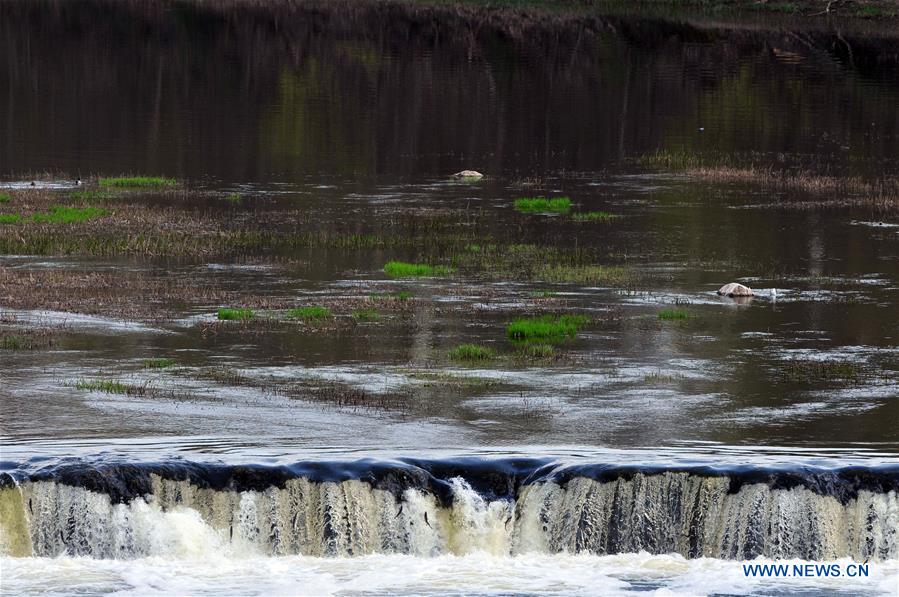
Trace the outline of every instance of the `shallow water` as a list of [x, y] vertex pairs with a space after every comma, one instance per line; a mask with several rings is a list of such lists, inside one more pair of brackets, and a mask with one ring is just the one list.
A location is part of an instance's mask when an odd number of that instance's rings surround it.
[[[0, 255], [0, 266], [16, 272], [102, 272], [215, 288], [274, 301], [337, 304], [405, 290], [412, 299], [374, 322], [353, 324], [346, 314], [324, 330], [285, 327], [249, 332], [228, 325], [210, 332], [219, 302], [158, 305], [142, 319], [87, 304], [79, 309], [12, 309], [0, 300], [3, 329], [54, 328], [56, 343], [44, 351], [0, 350], [1, 469], [27, 484], [30, 475], [61, 464], [185, 462], [249, 466], [363, 458], [382, 465], [400, 458], [466, 459], [458, 478], [472, 480], [491, 459], [520, 456], [570, 463], [664, 467], [774, 467], [803, 475], [855, 466], [880, 474], [899, 454], [899, 223], [895, 214], [861, 207], [790, 208], [814, 194], [699, 181], [638, 166], [628, 159], [657, 149], [728, 155], [747, 162], [879, 176], [899, 168], [899, 66], [895, 33], [875, 22], [840, 29], [758, 17], [744, 22], [610, 17], [539, 24], [523, 39], [486, 26], [473, 37], [448, 19], [437, 36], [416, 14], [278, 12], [251, 8], [82, 1], [56, 4], [0, 2], [0, 83], [0, 189], [52, 189], [64, 198], [76, 177], [137, 172], [178, 177], [197, 197], [150, 199], [182, 211], [208, 210], [235, 218], [302, 208], [305, 229], [364, 235], [438, 216], [456, 222], [482, 246], [516, 243], [595, 252], [597, 263], [627, 266], [634, 277], [626, 285], [559, 283], [472, 276], [413, 280], [390, 280], [381, 269], [387, 260], [430, 260], [424, 248], [306, 249], [219, 259], [82, 258], [78, 256]], [[3, 594], [546, 594], [894, 594], [899, 578], [895, 551], [874, 564], [869, 579], [751, 579], [743, 575], [740, 556], [686, 558], [674, 553], [373, 553], [319, 557], [238, 550], [188, 506], [152, 519], [163, 551], [131, 560], [75, 556], [2, 558]], [[538, 311], [585, 313], [597, 320], [560, 349], [561, 359], [543, 362], [516, 361], [504, 330], [509, 320]], [[566, 216], [517, 213], [512, 200], [536, 194], [571, 196], [574, 212], [607, 211], [620, 216], [610, 222], [579, 223]], [[476, 366], [451, 362], [447, 351], [469, 341], [493, 347], [502, 358]], [[101, 378], [143, 387], [144, 393], [120, 395], [77, 388], [78, 380]], [[754, 287], [757, 296], [744, 303], [716, 296], [715, 289], [732, 280]], [[479, 183], [449, 181], [448, 173], [474, 167], [489, 175]], [[332, 388], [363, 391], [361, 403], [336, 404]], [[177, 552], [193, 532], [211, 534], [188, 553]], [[146, 358], [173, 358], [174, 368], [146, 369]], [[686, 310], [685, 320], [660, 320], [661, 309]], [[237, 191], [244, 199], [227, 205], [219, 197]]]

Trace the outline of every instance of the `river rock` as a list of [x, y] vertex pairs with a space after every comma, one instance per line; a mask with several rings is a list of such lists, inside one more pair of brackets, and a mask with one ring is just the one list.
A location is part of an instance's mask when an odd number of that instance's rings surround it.
[[737, 283], [730, 283], [721, 287], [717, 292], [718, 295], [733, 297], [749, 297], [754, 296], [753, 290], [744, 285]]
[[464, 170], [451, 175], [455, 178], [459, 178], [478, 179], [483, 178], [483, 174], [477, 171], [471, 170]]

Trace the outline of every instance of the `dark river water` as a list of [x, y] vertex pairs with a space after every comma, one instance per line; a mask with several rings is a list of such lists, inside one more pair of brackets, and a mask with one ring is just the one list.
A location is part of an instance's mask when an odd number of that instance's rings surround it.
[[[117, 590], [286, 594], [303, 585], [307, 593], [438, 594], [449, 585], [474, 594], [671, 590], [692, 594], [776, 594], [793, 586], [749, 584], [723, 561], [764, 555], [819, 560], [872, 557], [885, 562], [869, 582], [801, 585], [816, 594], [888, 594], [898, 579], [895, 458], [899, 448], [899, 215], [858, 204], [820, 206], [814, 191], [694, 178], [644, 158], [649, 155], [877, 180], [899, 174], [899, 35], [888, 21], [829, 22], [754, 15], [740, 19], [601, 14], [586, 9], [541, 13], [374, 3], [126, 2], [0, 0], [0, 191], [28, 187], [31, 180], [66, 195], [75, 179], [135, 173], [176, 177], [189, 192], [157, 200], [182, 213], [226, 214], [234, 220], [303, 209], [301, 229], [364, 235], [436, 214], [466, 223], [482, 244], [593, 252], [599, 262], [629, 270], [627, 284], [558, 282], [515, 276], [390, 279], [382, 270], [387, 260], [449, 260], [417, 246], [267, 250], [234, 258], [143, 258], [0, 254], [8, 279], [23, 273], [99, 273], [217, 288], [274, 301], [328, 304], [408, 292], [411, 306], [379, 320], [310, 334], [276, 326], [251, 335], [227, 327], [210, 334], [220, 303], [159, 304], [160, 318], [132, 318], [105, 310], [16, 309], [0, 284], [0, 325], [63, 327], [51, 350], [0, 350], [1, 468], [22, 484], [26, 502], [78, 509], [98, 529], [114, 518], [135, 545], [97, 541], [98, 532], [39, 527], [32, 509], [31, 548], [34, 556], [91, 555], [100, 561], [4, 557], [13, 592], [66, 591], [77, 578], [91, 593]], [[528, 466], [598, 463], [589, 484], [612, 478], [604, 463], [633, 467], [618, 475], [638, 493], [719, 491], [716, 475], [731, 475], [725, 536], [743, 519], [770, 528], [783, 512], [832, 512], [865, 501], [886, 529], [875, 552], [854, 551], [818, 528], [795, 534], [827, 548], [776, 552], [752, 543], [704, 550], [639, 541], [590, 551], [588, 560], [563, 554], [565, 529], [545, 541], [520, 515], [540, 510], [545, 532], [556, 495], [532, 490], [500, 460], [511, 456], [548, 459]], [[339, 500], [328, 488], [303, 517], [341, 502], [352, 542], [296, 549], [263, 542], [249, 512], [312, 498], [280, 477], [265, 494], [246, 470], [205, 472], [180, 460], [164, 482], [130, 469], [93, 475], [91, 467], [181, 459], [306, 470], [301, 462], [359, 460], [317, 481], [375, 479], [386, 463], [402, 456], [444, 461], [400, 465], [399, 486], [419, 474], [431, 480], [396, 495], [389, 539], [366, 536], [365, 521], [384, 515], [381, 493], [346, 484]], [[511, 319], [540, 310], [575, 312], [597, 318], [552, 361], [515, 361], [504, 329]], [[519, 213], [512, 201], [536, 194], [571, 197], [574, 212], [605, 211], [619, 216], [608, 222], [579, 222], [565, 215]], [[86, 497], [79, 484], [109, 493], [151, 485], [160, 502], [117, 507]], [[124, 395], [80, 389], [75, 380], [108, 378], [168, 391]], [[486, 345], [506, 357], [472, 366], [450, 360], [446, 354], [461, 342]], [[233, 523], [219, 498], [187, 497], [189, 483], [225, 486], [234, 477]], [[333, 405], [320, 389], [333, 386], [364, 391], [378, 407]], [[640, 467], [687, 475], [666, 489], [637, 487]], [[716, 289], [732, 280], [750, 285], [757, 295], [746, 302], [717, 296]], [[792, 488], [818, 495], [791, 510], [777, 501]], [[665, 505], [632, 514], [670, 527]], [[428, 491], [455, 496], [452, 515], [431, 503]], [[214, 547], [229, 554], [221, 562], [185, 565]], [[452, 181], [450, 174], [469, 167], [485, 173], [483, 181]], [[195, 516], [156, 508], [167, 499], [189, 504]], [[761, 479], [773, 497], [756, 498], [740, 489]], [[487, 578], [475, 551], [488, 550], [497, 575]], [[827, 476], [842, 466], [869, 468], [869, 476]], [[687, 558], [714, 557], [716, 580]], [[299, 516], [272, 508], [272, 529]], [[172, 358], [175, 368], [147, 369], [149, 358]], [[509, 494], [483, 488], [511, 475]], [[406, 569], [403, 580], [378, 576], [384, 568]], [[659, 318], [665, 308], [686, 312], [683, 321]], [[54, 468], [75, 462], [89, 468], [69, 475]], [[120, 559], [162, 555], [132, 566]], [[146, 529], [167, 529], [141, 544]], [[602, 491], [582, 489], [588, 502]]]
[[325, 178], [415, 180], [472, 167], [495, 176], [542, 176], [563, 172], [596, 172], [632, 156], [659, 149], [737, 153], [768, 161], [786, 153], [793, 159], [864, 171], [895, 168], [899, 148], [899, 51], [892, 23], [864, 22], [812, 28], [805, 22], [753, 20], [732, 24], [698, 19], [623, 18], [586, 14], [540, 19], [506, 13], [485, 23], [472, 15], [418, 10], [379, 10], [364, 2], [335, 7], [263, 9], [252, 3], [226, 3], [217, 8], [178, 2], [41, 2], [3, 2], [0, 25], [3, 43], [0, 59], [0, 173], [58, 170], [74, 173], [160, 172], [181, 178], [247, 182], [309, 182]]

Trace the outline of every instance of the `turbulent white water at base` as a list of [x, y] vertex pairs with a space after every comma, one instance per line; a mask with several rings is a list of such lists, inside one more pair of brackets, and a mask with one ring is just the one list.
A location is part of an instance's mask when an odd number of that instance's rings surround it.
[[[302, 556], [231, 558], [217, 556], [185, 559], [149, 558], [128, 561], [65, 557], [53, 558], [1, 558], [3, 595], [70, 595], [74, 593], [128, 595], [178, 594], [183, 596], [204, 595], [504, 595], [550, 594], [615, 596], [636, 594], [673, 596], [791, 594], [804, 590], [819, 594], [895, 596], [899, 587], [899, 560], [871, 564], [869, 578], [820, 578], [762, 579], [745, 577], [741, 562], [704, 558], [688, 560], [676, 555], [625, 554], [612, 556], [531, 554], [513, 557], [499, 557], [475, 552], [465, 556], [442, 556], [430, 558], [396, 554], [325, 558]], [[850, 560], [838, 560], [844, 567]]]

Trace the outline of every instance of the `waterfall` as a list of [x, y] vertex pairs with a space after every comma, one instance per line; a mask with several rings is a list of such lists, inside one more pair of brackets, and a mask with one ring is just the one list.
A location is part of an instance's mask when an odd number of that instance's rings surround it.
[[498, 495], [459, 475], [442, 480], [445, 496], [425, 483], [385, 484], [369, 479], [319, 480], [301, 476], [246, 490], [218, 487], [192, 479], [171, 479], [149, 472], [143, 494], [122, 500], [112, 494], [51, 479], [28, 479], [0, 488], [0, 551], [9, 556], [83, 555], [95, 558], [188, 557], [215, 551], [232, 555], [268, 555], [353, 556], [376, 553], [399, 553], [426, 556], [484, 551], [494, 555], [559, 552], [605, 554], [639, 552], [680, 554], [689, 558], [749, 559], [761, 555], [773, 558], [884, 560], [899, 557], [899, 494], [890, 480], [882, 492], [875, 487], [827, 493], [814, 483], [788, 485], [766, 482], [735, 482], [734, 477], [683, 471], [651, 471], [622, 474], [546, 476], [511, 481], [509, 495]]

